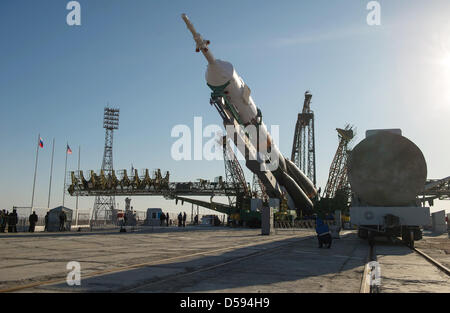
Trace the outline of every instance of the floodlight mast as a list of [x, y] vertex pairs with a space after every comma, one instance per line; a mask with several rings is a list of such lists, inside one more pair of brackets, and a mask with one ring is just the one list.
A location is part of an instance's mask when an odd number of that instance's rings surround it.
[[[112, 174], [113, 168], [113, 132], [119, 128], [119, 119], [120, 111], [118, 108], [104, 107], [104, 113], [103, 126], [105, 129], [105, 142], [103, 159], [102, 164], [102, 170], [106, 176]], [[114, 195], [107, 195], [103, 196], [96, 196], [94, 204], [92, 215], [92, 220], [100, 220], [100, 213], [103, 212], [103, 217], [106, 224], [106, 220], [114, 220], [113, 212], [115, 208], [115, 199]]]

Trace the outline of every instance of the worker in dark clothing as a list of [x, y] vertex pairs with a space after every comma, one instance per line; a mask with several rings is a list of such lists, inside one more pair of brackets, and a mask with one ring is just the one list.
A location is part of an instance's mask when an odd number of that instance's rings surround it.
[[166, 213], [166, 226], [169, 226], [169, 213]]
[[185, 227], [186, 223], [186, 219], [187, 217], [186, 212], [184, 212], [183, 217], [183, 227]]
[[4, 222], [5, 226], [5, 230], [8, 229], [8, 232], [10, 227], [9, 224], [9, 211], [6, 211], [5, 216], [5, 220]]
[[47, 212], [44, 218], [45, 225], [44, 230], [44, 231], [48, 231], [49, 214], [49, 212]]
[[7, 215], [5, 210], [1, 210], [3, 211], [0, 211], [0, 232], [3, 233], [5, 232], [5, 230], [7, 222]]
[[12, 232], [17, 233], [17, 231], [16, 226], [18, 221], [18, 217], [17, 214], [16, 209], [13, 209], [13, 212], [8, 215], [8, 232]]
[[198, 216], [197, 214], [194, 218], [194, 225], [198, 225]]
[[34, 232], [35, 228], [35, 226], [38, 220], [38, 216], [36, 214], [34, 210], [33, 212], [29, 217], [29, 232]]
[[324, 223], [322, 219], [318, 218], [316, 220], [316, 232], [318, 236], [319, 246], [320, 249], [325, 244], [329, 245], [327, 247], [327, 248], [331, 248], [332, 238], [329, 229], [328, 225]]
[[182, 213], [180, 212], [178, 216], [178, 227], [182, 227]]
[[65, 223], [67, 219], [67, 217], [64, 211], [62, 210], [59, 216], [60, 225], [59, 229], [60, 231], [64, 231], [65, 229]]
[[165, 223], [166, 215], [163, 213], [161, 213], [160, 216], [160, 226], [163, 226]]
[[10, 212], [8, 210], [6, 216], [7, 223], [7, 227], [8, 233], [12, 232], [11, 216], [12, 213], [8, 213]]

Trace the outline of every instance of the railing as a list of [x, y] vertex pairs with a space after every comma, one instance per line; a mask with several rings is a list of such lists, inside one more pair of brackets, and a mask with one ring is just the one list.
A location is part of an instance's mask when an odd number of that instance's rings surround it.
[[158, 196], [164, 196], [170, 198], [176, 195], [203, 195], [208, 196], [212, 195], [221, 196], [225, 196], [229, 195], [231, 191], [239, 190], [239, 187], [232, 183], [227, 183], [220, 179], [216, 182], [200, 179], [194, 182], [170, 182], [164, 178], [160, 180], [155, 178], [150, 179], [146, 179], [146, 175], [126, 175], [124, 170], [114, 183], [112, 183], [112, 177], [98, 174], [95, 174], [94, 179], [90, 177], [83, 178], [82, 170], [75, 172], [71, 172], [71, 182], [68, 186], [69, 195], [76, 196], [116, 195], [118, 196], [133, 195]]
[[[295, 221], [275, 221], [274, 223], [274, 227], [280, 229], [303, 228], [315, 229], [316, 225], [316, 224], [315, 220], [297, 220]], [[336, 225], [336, 222], [333, 220], [326, 220], [323, 222], [329, 226]]]

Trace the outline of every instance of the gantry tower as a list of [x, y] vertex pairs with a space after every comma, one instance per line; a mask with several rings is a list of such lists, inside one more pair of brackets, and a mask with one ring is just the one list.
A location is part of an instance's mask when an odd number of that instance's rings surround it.
[[291, 159], [303, 173], [305, 173], [309, 179], [313, 182], [314, 186], [316, 186], [316, 174], [315, 145], [314, 122], [314, 114], [310, 107], [312, 95], [309, 91], [306, 91], [302, 112], [298, 116], [294, 136]]
[[335, 155], [330, 168], [328, 180], [322, 197], [325, 198], [334, 198], [337, 190], [345, 189], [349, 189], [349, 184], [347, 170], [347, 163], [349, 156], [350, 151], [349, 148], [349, 144], [355, 135], [354, 131], [352, 126], [346, 125], [345, 129], [336, 129], [338, 133], [339, 143], [338, 148]]

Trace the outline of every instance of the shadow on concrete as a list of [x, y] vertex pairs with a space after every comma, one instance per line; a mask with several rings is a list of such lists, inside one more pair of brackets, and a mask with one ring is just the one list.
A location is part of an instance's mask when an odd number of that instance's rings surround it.
[[[319, 249], [316, 237], [286, 239], [204, 256], [199, 256], [189, 260], [169, 262], [82, 279], [82, 285], [73, 287], [63, 284], [42, 287], [43, 290], [65, 292], [211, 292], [236, 288], [250, 292], [262, 287], [265, 292], [299, 292], [294, 290], [271, 291], [274, 284], [285, 282], [292, 283], [301, 286], [301, 281], [310, 278], [336, 274], [345, 271], [358, 268], [358, 272], [354, 279], [346, 278], [348, 286], [340, 287], [335, 292], [341, 292], [347, 288], [353, 288], [351, 292], [359, 291], [359, 286], [368, 251], [368, 245], [353, 234], [348, 234], [334, 241], [331, 249]], [[316, 283], [318, 290], [305, 288], [305, 292], [320, 292], [319, 283]], [[280, 250], [271, 250], [281, 246]], [[228, 263], [222, 266], [216, 266], [224, 263]]]
[[408, 255], [414, 253], [414, 251], [412, 250], [399, 240], [395, 240], [394, 242], [384, 241], [376, 241], [374, 248], [375, 253], [377, 256], [377, 258], [382, 257], [386, 255], [395, 256]]
[[429, 231], [424, 231], [423, 234], [424, 238], [429, 237], [439, 237], [444, 235], [448, 235], [448, 232], [439, 232], [441, 233]]
[[[120, 226], [116, 229], [95, 230], [91, 231], [82, 231], [46, 232], [37, 232], [31, 233], [27, 232], [9, 233], [0, 233], [0, 239], [15, 238], [40, 238], [51, 237], [74, 236], [81, 236], [104, 235], [132, 235], [150, 233], [148, 234], [159, 233], [164, 233], [185, 232], [198, 231], [207, 232], [216, 231], [221, 229], [225, 229], [232, 232], [233, 228], [225, 227], [213, 227], [215, 226], [207, 227], [199, 226], [177, 227], [162, 227], [156, 226], [152, 228], [151, 226], [142, 226], [144, 227], [139, 227], [134, 230], [127, 230], [127, 232], [120, 232]], [[236, 231], [243, 229], [241, 228], [236, 228]]]

